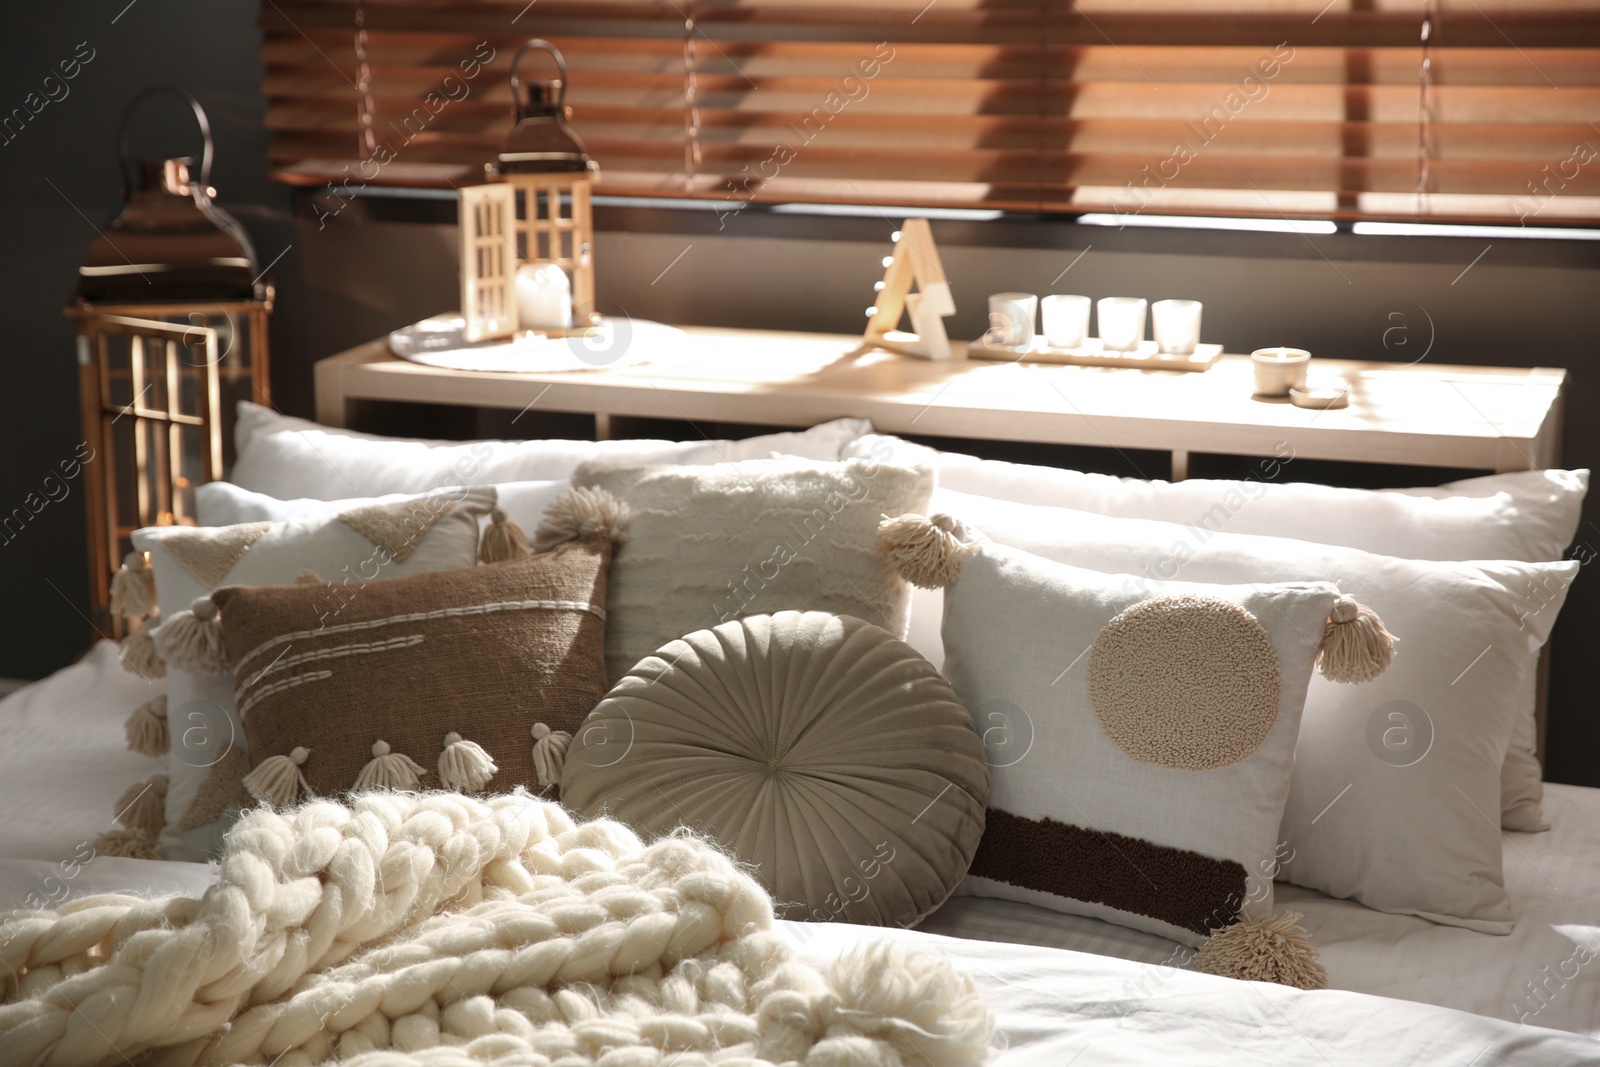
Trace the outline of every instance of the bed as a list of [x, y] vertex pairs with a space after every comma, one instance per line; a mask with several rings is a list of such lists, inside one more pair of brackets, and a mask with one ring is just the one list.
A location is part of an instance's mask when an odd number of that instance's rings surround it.
[[[1505, 869], [1517, 919], [1515, 933], [1499, 938], [1385, 913], [1280, 884], [1279, 906], [1301, 912], [1322, 953], [1332, 988], [1312, 993], [1211, 977], [1164, 965], [1185, 960], [1184, 949], [1155, 935], [1001, 900], [957, 897], [913, 931], [888, 931], [833, 924], [784, 924], [785, 932], [803, 957], [823, 963], [866, 937], [902, 937], [937, 949], [977, 981], [997, 1014], [1007, 1064], [1190, 1062], [1195, 1063], [1600, 1063], [1600, 969], [1593, 962], [1600, 940], [1600, 790], [1551, 785], [1546, 793], [1549, 833], [1504, 835]], [[42, 906], [109, 890], [199, 895], [215, 876], [210, 865], [93, 856], [89, 844], [127, 783], [160, 771], [160, 762], [126, 751], [122, 725], [130, 710], [150, 695], [150, 685], [119, 668], [115, 646], [102, 641], [79, 662], [0, 701], [6, 740], [0, 775], [0, 907]]]

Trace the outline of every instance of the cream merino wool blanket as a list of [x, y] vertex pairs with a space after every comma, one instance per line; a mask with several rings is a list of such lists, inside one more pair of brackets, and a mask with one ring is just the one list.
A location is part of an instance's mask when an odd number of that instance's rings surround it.
[[792, 958], [774, 930], [770, 900], [759, 886], [713, 846], [683, 835], [646, 844], [613, 820], [576, 823], [565, 809], [522, 793], [479, 800], [455, 794], [374, 792], [279, 812], [262, 807], [246, 815], [228, 835], [218, 882], [199, 899], [90, 896], [53, 911], [11, 913], [0, 919], [0, 1065], [36, 1065], [349, 1064], [390, 1067], [496, 1064], [627, 1067], [792, 1064], [814, 1067], [954, 1067], [987, 1059], [993, 1020], [971, 983], [933, 955], [881, 944], [857, 949], [822, 974]]

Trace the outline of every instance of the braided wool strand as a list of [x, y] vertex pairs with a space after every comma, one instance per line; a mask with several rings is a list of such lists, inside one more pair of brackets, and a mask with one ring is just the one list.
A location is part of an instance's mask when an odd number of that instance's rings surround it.
[[238, 1063], [304, 1065], [336, 1060], [365, 1067], [452, 1067], [496, 1062], [633, 1067], [804, 1063], [812, 1067], [954, 1066], [987, 1060], [994, 1021], [970, 981], [937, 957], [885, 942], [843, 956], [826, 976], [793, 959], [774, 931], [770, 898], [726, 856], [697, 837], [673, 836], [645, 845], [623, 825], [606, 819], [577, 824], [565, 809], [522, 793], [479, 799], [453, 793], [371, 792], [283, 811], [261, 808], [247, 814], [229, 834], [217, 882], [200, 899], [90, 896], [53, 911], [13, 912], [0, 918], [0, 1064], [44, 1065], [152, 1064], [167, 1067]]

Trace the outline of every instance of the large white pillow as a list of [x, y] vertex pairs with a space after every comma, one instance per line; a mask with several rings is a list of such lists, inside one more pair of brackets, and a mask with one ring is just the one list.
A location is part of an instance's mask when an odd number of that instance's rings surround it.
[[[197, 521], [201, 527], [223, 526], [262, 521], [274, 522], [334, 514], [359, 506], [373, 504], [393, 505], [411, 499], [413, 494], [386, 494], [378, 497], [329, 500], [310, 498], [283, 500], [227, 482], [210, 482], [196, 488]], [[533, 532], [544, 511], [570, 484], [567, 480], [502, 483], [494, 487], [500, 508], [527, 533]]]
[[[1010, 501], [1188, 524], [1200, 539], [1218, 531], [1288, 537], [1406, 558], [1436, 560], [1514, 559], [1538, 562], [1559, 560], [1575, 537], [1590, 471], [1543, 470], [1509, 473], [1462, 480], [1435, 487], [1367, 491], [1276, 480], [1292, 467], [1292, 450], [1258, 462], [1254, 477], [1241, 480], [1150, 481], [998, 461], [939, 451], [889, 436], [868, 435], [847, 446], [846, 455], [869, 455], [881, 461], [926, 463], [938, 469], [941, 488]], [[1541, 810], [1542, 774], [1536, 754], [1537, 677], [1531, 674], [1517, 698], [1522, 711], [1502, 768], [1501, 822], [1506, 829], [1533, 831], [1548, 829]]]
[[[480, 519], [496, 504], [493, 488], [476, 488], [382, 502], [358, 500], [336, 504], [325, 513], [222, 527], [160, 526], [134, 531], [134, 547], [149, 553], [163, 619], [168, 621], [219, 586], [287, 584], [310, 572], [328, 584], [323, 618], [334, 616], [369, 580], [473, 566], [477, 562]], [[215, 820], [200, 821], [189, 811], [214, 767], [232, 751], [245, 749], [245, 735], [235, 710], [234, 680], [228, 673], [202, 674], [168, 663], [166, 672], [169, 743], [164, 827], [159, 838], [160, 853], [167, 859], [201, 861], [215, 854], [225, 825]]]
[[840, 419], [800, 432], [770, 434], [737, 441], [672, 442], [660, 440], [575, 441], [555, 440], [453, 442], [385, 437], [326, 427], [241, 401], [236, 426], [237, 458], [229, 479], [242, 487], [280, 499], [313, 498], [331, 500], [399, 493], [418, 493], [449, 486], [567, 479], [578, 464], [592, 460], [615, 464], [706, 464], [768, 458], [776, 452], [815, 460], [838, 461], [845, 446], [872, 427], [863, 419]]
[[1536, 470], [1484, 476], [1426, 488], [1363, 490], [1277, 480], [1292, 470], [1293, 450], [1259, 461], [1258, 476], [1240, 480], [1192, 479], [1178, 482], [1152, 481], [990, 460], [936, 450], [885, 435], [865, 435], [847, 446], [846, 455], [871, 456], [883, 462], [931, 464], [937, 471], [941, 488], [1015, 502], [1067, 508], [1120, 517], [1183, 523], [1203, 530], [1288, 537], [1408, 558], [1438, 560], [1499, 559], [1551, 561], [1560, 559], [1575, 536], [1589, 480], [1589, 470]]
[[[1376, 908], [1491, 933], [1509, 932], [1513, 918], [1503, 885], [1500, 829], [1493, 815], [1499, 797], [1500, 767], [1518, 710], [1516, 696], [1533, 666], [1579, 565], [1575, 563], [1413, 561], [1311, 542], [1224, 532], [1199, 541], [1191, 527], [1020, 504], [941, 490], [935, 504], [998, 542], [1063, 563], [1118, 574], [1131, 590], [1166, 582], [1263, 583], [1327, 579], [1378, 614], [1398, 640], [1394, 662], [1382, 677], [1357, 687], [1311, 678], [1282, 831], [1287, 856], [1279, 878]], [[908, 642], [925, 654], [938, 651], [928, 621], [942, 615], [937, 592], [918, 591]], [[1018, 643], [1037, 639], [1035, 634], [1017, 633]]]

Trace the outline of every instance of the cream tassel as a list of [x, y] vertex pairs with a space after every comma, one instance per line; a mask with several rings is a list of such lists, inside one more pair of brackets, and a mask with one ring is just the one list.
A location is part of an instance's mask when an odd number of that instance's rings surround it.
[[1297, 925], [1302, 916], [1292, 911], [1275, 916], [1247, 919], [1213, 933], [1193, 960], [1193, 969], [1205, 973], [1245, 980], [1272, 982], [1302, 989], [1319, 989], [1327, 987], [1327, 974], [1306, 930]]
[[128, 788], [116, 803], [115, 820], [133, 832], [152, 838], [156, 836], [165, 825], [165, 800], [168, 789], [168, 776], [158, 774], [143, 782], [136, 783]]
[[530, 554], [528, 538], [520, 525], [510, 520], [505, 511], [498, 506], [492, 509], [490, 522], [482, 535], [478, 562], [486, 564], [511, 561], [523, 558]]
[[[119, 660], [124, 669], [147, 679], [165, 677], [166, 665], [158, 653], [149, 632], [142, 628], [129, 633], [119, 644]], [[146, 618], [144, 626], [151, 625], [152, 620]]]
[[1378, 615], [1349, 596], [1341, 595], [1335, 603], [1325, 626], [1318, 661], [1322, 675], [1335, 682], [1356, 683], [1370, 681], [1383, 673], [1393, 660], [1395, 638], [1388, 633]]
[[198, 674], [213, 675], [227, 673], [227, 663], [218, 608], [208, 596], [195, 599], [189, 610], [180, 612], [162, 623], [153, 636], [157, 651], [168, 664]]
[[92, 847], [96, 855], [114, 857], [135, 858], [145, 860], [157, 860], [161, 858], [156, 849], [154, 839], [134, 831], [122, 829], [114, 829], [102, 834], [93, 840]]
[[426, 771], [407, 755], [392, 752], [387, 742], [378, 739], [371, 748], [373, 759], [366, 764], [358, 775], [353, 790], [376, 789], [416, 790], [421, 788], [421, 777]]
[[482, 792], [499, 768], [487, 751], [475, 742], [463, 740], [459, 734], [452, 731], [445, 736], [445, 745], [438, 762], [438, 777], [445, 788], [466, 792]]
[[126, 618], [139, 618], [150, 615], [155, 611], [157, 602], [153, 576], [143, 552], [129, 552], [122, 566], [113, 576], [110, 587], [110, 609], [114, 614]]
[[566, 490], [548, 505], [534, 535], [533, 547], [535, 551], [546, 551], [564, 542], [599, 534], [619, 546], [625, 543], [631, 516], [630, 508], [605, 489], [597, 487], [574, 487]]
[[299, 794], [314, 796], [300, 768], [308, 759], [309, 751], [303, 747], [295, 747], [290, 754], [271, 756], [264, 760], [245, 776], [242, 783], [249, 794], [256, 799], [274, 807], [286, 807], [293, 804]]
[[542, 789], [558, 786], [568, 751], [572, 741], [572, 734], [564, 731], [554, 731], [541, 721], [532, 727], [533, 746], [532, 755], [537, 783]]
[[879, 540], [891, 566], [909, 583], [927, 589], [942, 588], [958, 580], [961, 562], [967, 549], [967, 531], [956, 519], [942, 514], [926, 517], [915, 514], [906, 514], [896, 517], [883, 519], [878, 526]]
[[166, 754], [169, 750], [169, 740], [167, 716], [168, 709], [166, 695], [161, 695], [141, 704], [124, 723], [128, 750], [152, 757]]

